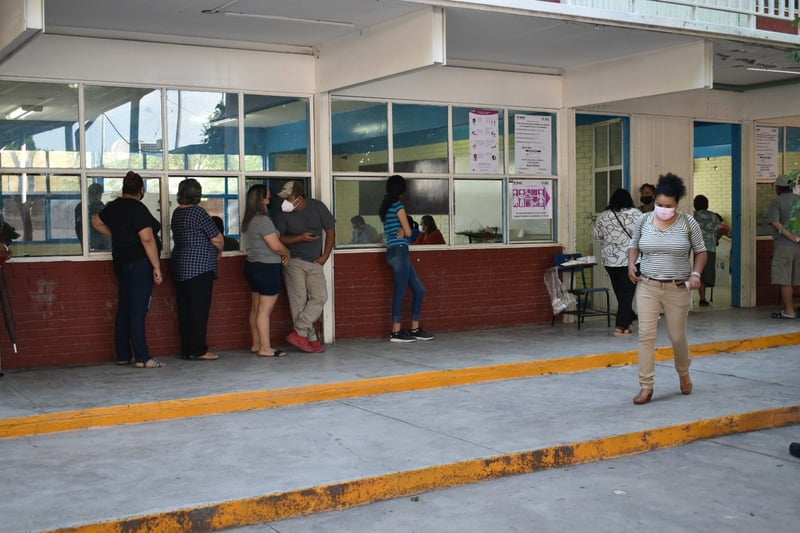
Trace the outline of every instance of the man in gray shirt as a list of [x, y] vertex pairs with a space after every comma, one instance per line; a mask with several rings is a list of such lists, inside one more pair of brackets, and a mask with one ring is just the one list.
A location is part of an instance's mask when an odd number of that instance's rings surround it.
[[774, 230], [773, 234], [774, 248], [771, 269], [771, 284], [780, 286], [780, 290], [783, 307], [783, 311], [771, 313], [772, 318], [781, 319], [796, 319], [797, 315], [793, 303], [793, 295], [794, 287], [800, 286], [800, 197], [792, 192], [796, 182], [785, 175], [781, 175], [776, 180], [775, 185], [777, 197], [771, 201], [767, 217]]
[[306, 352], [324, 352], [324, 348], [319, 341], [314, 324], [320, 317], [328, 297], [323, 267], [330, 256], [335, 242], [335, 220], [328, 208], [320, 201], [306, 197], [303, 182], [295, 180], [285, 183], [278, 196], [283, 199], [280, 211], [276, 212], [273, 219], [281, 240], [290, 250], [291, 258], [283, 267], [283, 271], [294, 329], [286, 338], [287, 342]]

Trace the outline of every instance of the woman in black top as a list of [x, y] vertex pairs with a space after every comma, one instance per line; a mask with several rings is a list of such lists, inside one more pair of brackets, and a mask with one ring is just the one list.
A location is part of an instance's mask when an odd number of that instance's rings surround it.
[[154, 284], [162, 284], [159, 253], [160, 245], [157, 235], [162, 227], [141, 201], [144, 195], [144, 184], [141, 175], [131, 171], [124, 177], [121, 197], [107, 204], [103, 210], [92, 218], [92, 226], [105, 236], [112, 238], [112, 254], [115, 272], [119, 282], [118, 298], [119, 302], [115, 324], [115, 344], [117, 364], [123, 365], [135, 361], [136, 368], [157, 368], [165, 365], [150, 356], [145, 333], [145, 321]]

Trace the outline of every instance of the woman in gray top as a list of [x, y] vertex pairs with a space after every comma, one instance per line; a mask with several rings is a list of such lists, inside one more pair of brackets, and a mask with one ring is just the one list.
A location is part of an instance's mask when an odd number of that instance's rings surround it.
[[[659, 313], [663, 312], [668, 334], [673, 348], [676, 370], [679, 376], [681, 394], [690, 394], [693, 386], [689, 373], [691, 361], [686, 333], [688, 312], [691, 301], [691, 291], [700, 288], [700, 278], [706, 262], [706, 251], [700, 226], [691, 216], [677, 211], [678, 202], [687, 193], [681, 177], [671, 174], [661, 175], [655, 190], [654, 212], [643, 215], [641, 222], [635, 227], [628, 252], [628, 278], [637, 285], [636, 300], [639, 325], [639, 379], [641, 390], [632, 401], [637, 405], [649, 402], [653, 394], [655, 367], [655, 342], [657, 333]], [[639, 272], [636, 262], [641, 258]]]
[[272, 347], [270, 336], [269, 317], [280, 293], [281, 281], [281, 264], [287, 262], [291, 253], [282, 243], [267, 210], [271, 197], [269, 189], [263, 185], [253, 185], [247, 193], [245, 213], [241, 225], [243, 241], [247, 252], [247, 260], [245, 264], [245, 276], [251, 288], [251, 305], [249, 320], [252, 339], [251, 352], [266, 357], [285, 357], [287, 352]]

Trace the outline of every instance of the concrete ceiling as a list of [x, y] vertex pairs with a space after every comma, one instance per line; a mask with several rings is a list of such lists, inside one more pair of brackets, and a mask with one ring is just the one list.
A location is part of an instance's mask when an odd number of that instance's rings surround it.
[[[395, 0], [45, 0], [45, 33], [106, 37], [159, 42], [192, 44], [311, 54], [322, 44], [374, 25], [430, 7], [426, 3]], [[447, 7], [445, 11], [447, 64], [557, 74], [567, 69], [696, 41], [697, 36], [549, 18]], [[714, 44], [714, 83], [716, 87], [744, 90], [776, 83], [800, 83], [800, 75], [746, 70], [749, 66], [800, 72], [800, 65], [786, 56], [792, 47], [775, 47], [711, 38]]]

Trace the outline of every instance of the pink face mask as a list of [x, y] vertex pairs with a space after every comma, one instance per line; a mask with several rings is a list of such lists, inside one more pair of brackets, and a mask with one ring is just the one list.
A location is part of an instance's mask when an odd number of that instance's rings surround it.
[[655, 206], [654, 211], [656, 216], [661, 220], [666, 221], [672, 219], [675, 213], [676, 208], [670, 208]]

